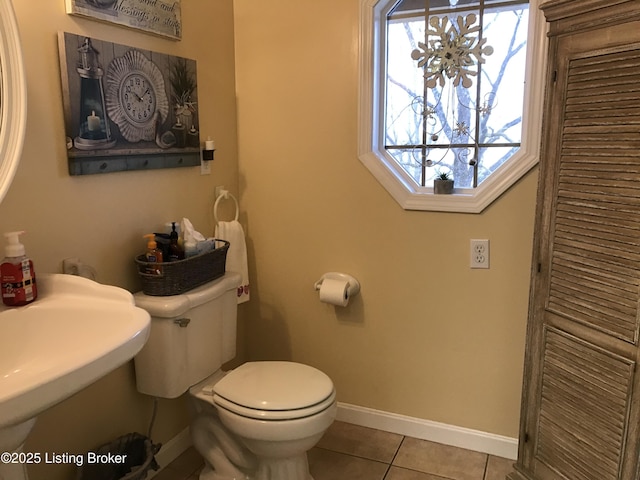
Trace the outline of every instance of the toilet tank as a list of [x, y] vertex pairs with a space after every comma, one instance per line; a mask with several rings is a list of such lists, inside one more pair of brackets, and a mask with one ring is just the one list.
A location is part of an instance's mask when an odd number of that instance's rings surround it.
[[136, 305], [146, 310], [151, 316], [150, 336], [146, 344], [134, 359], [138, 392], [165, 398], [175, 398], [186, 392], [189, 388], [217, 371], [223, 363], [233, 359], [236, 353], [237, 302], [237, 288], [241, 282], [241, 276], [234, 272], [227, 272], [224, 276], [181, 295], [169, 296], [150, 296], [139, 292], [134, 295]]

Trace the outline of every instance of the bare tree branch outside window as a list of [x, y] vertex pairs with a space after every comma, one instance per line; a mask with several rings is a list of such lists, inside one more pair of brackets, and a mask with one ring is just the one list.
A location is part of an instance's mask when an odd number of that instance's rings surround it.
[[[470, 188], [477, 186], [520, 148], [523, 112], [526, 45], [529, 11], [528, 2], [518, 1], [491, 2], [486, 8], [483, 1], [475, 2], [475, 6], [463, 5], [424, 12], [393, 10], [387, 20], [387, 58], [385, 104], [385, 149], [418, 185], [425, 186], [443, 170], [452, 172], [457, 187]], [[482, 37], [493, 52], [469, 74], [473, 85], [466, 89], [461, 80], [456, 87], [449, 77], [446, 85], [427, 88], [427, 77], [411, 54], [420, 44], [429, 46], [428, 31], [432, 17], [438, 17], [437, 23], [447, 16], [448, 24], [458, 28], [465, 23], [456, 19], [470, 14], [477, 16], [482, 21]], [[432, 86], [435, 74], [429, 71]]]

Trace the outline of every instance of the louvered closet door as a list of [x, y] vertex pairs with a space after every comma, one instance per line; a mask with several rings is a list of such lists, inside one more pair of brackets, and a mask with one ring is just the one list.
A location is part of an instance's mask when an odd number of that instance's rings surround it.
[[536, 280], [536, 339], [538, 356], [530, 391], [535, 408], [528, 422], [529, 462], [536, 479], [603, 480], [630, 480], [638, 477], [638, 402], [633, 399], [634, 392], [640, 394], [638, 379], [638, 312], [640, 285], [640, 45], [603, 49], [586, 53], [571, 53], [576, 45], [560, 39], [555, 86], [549, 98], [554, 101], [551, 140], [545, 154], [555, 157], [554, 165], [540, 174], [547, 184], [545, 216], [541, 221], [544, 238], [541, 242], [540, 271]]

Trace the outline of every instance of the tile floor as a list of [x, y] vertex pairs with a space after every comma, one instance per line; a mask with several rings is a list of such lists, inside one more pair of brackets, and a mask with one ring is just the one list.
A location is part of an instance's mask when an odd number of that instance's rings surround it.
[[[504, 480], [506, 475], [512, 471], [512, 460], [431, 442], [336, 421], [314, 449], [308, 453], [310, 470], [315, 480], [497, 480]], [[190, 448], [155, 476], [153, 480], [198, 480], [198, 474], [202, 467], [202, 459], [194, 449]]]

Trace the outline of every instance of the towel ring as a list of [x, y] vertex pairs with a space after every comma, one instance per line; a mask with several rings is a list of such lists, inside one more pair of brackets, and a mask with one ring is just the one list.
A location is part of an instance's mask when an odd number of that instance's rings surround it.
[[217, 212], [218, 206], [221, 200], [230, 198], [234, 201], [236, 209], [235, 216], [235, 221], [237, 221], [239, 214], [239, 205], [237, 200], [235, 196], [234, 196], [226, 190], [223, 190], [216, 200], [214, 204], [214, 218], [216, 225], [219, 221], [218, 219]]

